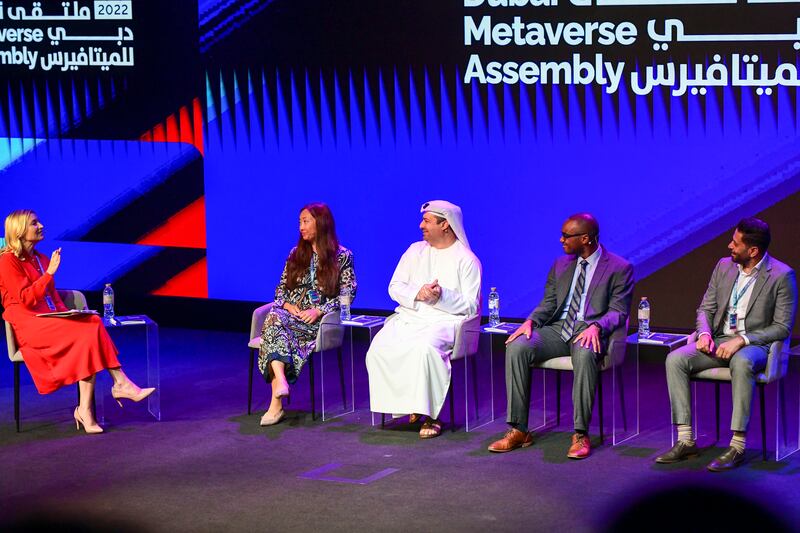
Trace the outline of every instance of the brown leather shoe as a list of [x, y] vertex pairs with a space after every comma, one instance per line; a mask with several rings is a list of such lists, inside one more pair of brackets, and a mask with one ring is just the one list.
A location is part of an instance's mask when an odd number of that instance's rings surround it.
[[589, 456], [591, 451], [590, 440], [588, 435], [577, 433], [572, 435], [572, 443], [567, 453], [567, 457], [573, 459], [583, 459]]
[[521, 447], [527, 447], [533, 444], [533, 439], [530, 432], [523, 432], [515, 428], [512, 428], [508, 430], [503, 438], [494, 442], [488, 446], [488, 451], [500, 453], [508, 452]]

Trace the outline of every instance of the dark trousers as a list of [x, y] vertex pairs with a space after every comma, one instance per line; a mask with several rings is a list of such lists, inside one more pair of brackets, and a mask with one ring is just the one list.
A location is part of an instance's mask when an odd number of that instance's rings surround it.
[[598, 354], [571, 341], [588, 326], [581, 321], [576, 324], [575, 333], [569, 342], [564, 342], [560, 335], [563, 321], [558, 321], [550, 325], [534, 329], [530, 339], [520, 336], [507, 346], [505, 364], [507, 397], [508, 401], [507, 422], [513, 425], [528, 426], [531, 389], [531, 366], [556, 357], [571, 355], [573, 367], [573, 390], [572, 394], [574, 418], [574, 430], [587, 432], [590, 423], [598, 375]]

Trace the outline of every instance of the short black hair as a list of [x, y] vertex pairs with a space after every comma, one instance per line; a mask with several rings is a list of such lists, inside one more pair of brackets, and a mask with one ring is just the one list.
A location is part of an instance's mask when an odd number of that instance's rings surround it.
[[748, 247], [757, 247], [762, 254], [766, 252], [771, 241], [771, 235], [769, 225], [764, 221], [754, 217], [748, 217], [739, 221], [735, 229], [740, 232], [742, 236], [742, 240]]
[[577, 213], [570, 216], [567, 219], [578, 223], [581, 231], [587, 233], [592, 238], [599, 241], [600, 227], [595, 217], [589, 213]]

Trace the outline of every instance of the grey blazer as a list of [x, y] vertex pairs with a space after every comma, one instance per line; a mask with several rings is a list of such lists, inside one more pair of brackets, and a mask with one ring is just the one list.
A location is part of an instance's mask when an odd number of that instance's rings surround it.
[[[794, 323], [797, 306], [797, 291], [795, 273], [789, 266], [765, 254], [757, 279], [754, 283], [745, 318], [745, 334], [751, 344], [768, 345], [775, 341], [783, 340], [789, 337]], [[734, 284], [738, 275], [737, 265], [728, 257], [720, 260], [713, 271], [710, 282], [697, 312], [696, 328], [698, 333], [708, 333], [715, 337], [723, 335], [729, 304]]]
[[[634, 286], [632, 265], [624, 259], [609, 252], [603, 247], [601, 256], [594, 273], [587, 294], [583, 320], [588, 324], [596, 324], [601, 330], [601, 335], [606, 338], [617, 328], [625, 325], [628, 316]], [[556, 259], [548, 274], [543, 298], [537, 307], [530, 313], [529, 318], [535, 327], [541, 327], [559, 320], [564, 308], [577, 264], [577, 256], [567, 255]]]

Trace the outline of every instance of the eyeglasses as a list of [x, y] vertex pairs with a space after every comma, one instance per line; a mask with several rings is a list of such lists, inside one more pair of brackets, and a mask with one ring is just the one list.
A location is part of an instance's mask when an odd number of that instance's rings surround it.
[[561, 232], [561, 238], [565, 240], [567, 240], [571, 238], [589, 234], [588, 232], [584, 232], [580, 233], [572, 234]]

